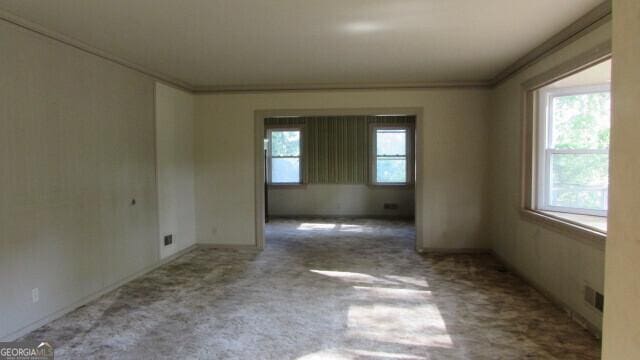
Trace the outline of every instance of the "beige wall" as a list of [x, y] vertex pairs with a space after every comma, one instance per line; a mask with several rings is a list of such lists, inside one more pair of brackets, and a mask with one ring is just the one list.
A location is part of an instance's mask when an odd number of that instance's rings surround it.
[[613, 115], [611, 147], [611, 178], [609, 236], [606, 247], [605, 298], [605, 309], [603, 351], [603, 359], [620, 360], [640, 359], [640, 308], [638, 304], [640, 297], [640, 233], [638, 229], [640, 222], [640, 193], [637, 188], [640, 183], [640, 158], [639, 153], [640, 135], [640, 43], [637, 38], [640, 33], [640, 3], [636, 0], [613, 0], [613, 24]]
[[[155, 93], [156, 144], [159, 224], [159, 238], [160, 254], [162, 258], [166, 257], [195, 244], [195, 206], [194, 183], [194, 150], [193, 146], [194, 138], [193, 128], [194, 118], [194, 98], [192, 94], [156, 82]], [[173, 241], [172, 245], [164, 246], [163, 236], [173, 234]]]
[[[384, 187], [375, 187], [359, 184], [309, 184], [301, 188], [270, 189], [268, 200], [270, 215], [277, 216], [295, 215], [346, 216], [375, 216], [410, 217], [414, 215], [415, 205], [414, 196], [415, 192], [412, 188]], [[384, 209], [384, 203], [394, 203], [398, 205], [398, 209]]]
[[519, 215], [520, 200], [521, 142], [521, 83], [558, 65], [610, 39], [611, 35], [610, 22], [538, 62], [497, 87], [493, 92], [492, 105], [490, 168], [491, 190], [489, 203], [491, 207], [491, 230], [492, 246], [496, 254], [530, 281], [577, 314], [579, 318], [584, 318], [597, 329], [601, 328], [602, 314], [584, 302], [584, 285], [587, 284], [599, 291], [603, 290], [604, 244], [579, 240], [523, 219]]
[[[610, 29], [607, 25], [550, 56], [492, 90], [470, 89], [379, 90], [279, 92], [191, 95], [165, 86], [156, 87], [157, 158], [154, 123], [154, 81], [144, 75], [17, 27], [0, 21], [0, 70], [0, 169], [0, 338], [9, 338], [158, 263], [161, 255], [167, 256], [194, 242], [223, 244], [250, 245], [255, 242], [254, 143], [254, 114], [256, 110], [295, 109], [422, 108], [423, 116], [420, 133], [421, 147], [422, 189], [417, 192], [422, 208], [420, 247], [436, 249], [489, 248], [543, 289], [596, 326], [601, 327], [601, 315], [581, 300], [584, 283], [602, 291], [604, 254], [602, 244], [580, 241], [523, 220], [518, 216], [520, 160], [520, 83], [610, 38]], [[604, 352], [615, 360], [638, 349], [638, 316], [629, 307], [639, 294], [634, 257], [639, 251], [633, 227], [640, 200], [632, 196], [639, 176], [623, 164], [637, 161], [635, 104], [637, 50], [631, 30], [616, 37], [620, 56], [613, 93], [629, 93], [615, 102], [612, 208], [611, 237], [608, 247], [607, 315]], [[638, 28], [638, 5], [630, 0], [620, 0], [617, 28]], [[168, 232], [178, 234], [175, 248], [160, 249], [161, 234]], [[31, 292], [39, 287], [40, 301], [32, 304]]]
[[254, 114], [256, 110], [283, 109], [335, 109], [397, 107], [408, 108], [422, 108], [424, 112], [421, 137], [422, 141], [422, 162], [424, 185], [422, 192], [415, 190], [422, 196], [423, 210], [421, 245], [425, 248], [488, 248], [488, 243], [483, 229], [486, 180], [488, 107], [490, 91], [478, 89], [427, 89], [429, 90], [357, 91], [325, 91], [210, 94], [196, 96], [196, 221], [198, 242], [208, 243], [250, 245], [255, 242], [255, 190]]
[[[25, 328], [80, 303], [85, 299], [155, 264], [158, 259], [158, 223], [154, 141], [154, 82], [145, 76], [0, 20], [0, 190], [0, 338], [12, 338]], [[32, 291], [39, 287], [39, 302], [32, 303]]]

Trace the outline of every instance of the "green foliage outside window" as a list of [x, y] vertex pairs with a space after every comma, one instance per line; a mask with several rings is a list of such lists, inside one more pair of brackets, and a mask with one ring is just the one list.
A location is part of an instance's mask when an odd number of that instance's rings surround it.
[[300, 131], [296, 130], [294, 131], [273, 131], [271, 134], [271, 150], [272, 156], [300, 156]]
[[607, 206], [608, 186], [608, 170], [609, 156], [605, 152], [609, 148], [610, 130], [610, 92], [598, 92], [594, 93], [553, 97], [552, 108], [552, 116], [551, 141], [550, 148], [557, 150], [570, 150], [585, 151], [581, 153], [562, 154], [552, 153], [550, 160], [551, 179], [550, 200], [550, 205], [554, 206], [600, 210], [606, 210]]

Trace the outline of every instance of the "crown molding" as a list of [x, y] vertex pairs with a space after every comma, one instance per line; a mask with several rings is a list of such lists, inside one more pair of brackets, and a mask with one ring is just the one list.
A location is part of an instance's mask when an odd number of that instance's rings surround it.
[[160, 81], [187, 91], [192, 91], [192, 86], [188, 83], [168, 75], [150, 69], [89, 45], [73, 38], [64, 35], [46, 28], [40, 25], [15, 15], [0, 8], [0, 19], [6, 22], [38, 34], [103, 59], [120, 65]]
[[186, 91], [199, 94], [214, 93], [284, 92], [289, 91], [325, 91], [372, 90], [393, 90], [465, 88], [492, 88], [499, 85], [547, 56], [565, 47], [611, 20], [612, 7], [611, 0], [607, 0], [602, 3], [514, 62], [491, 79], [476, 81], [401, 82], [375, 83], [370, 84], [364, 83], [305, 84], [235, 85], [194, 85], [166, 74], [148, 68], [94, 47], [75, 39], [45, 28], [37, 24], [0, 9], [0, 19], [7, 22], [90, 54], [115, 63], [153, 78], [159, 81]]
[[531, 66], [547, 56], [565, 47], [598, 28], [603, 24], [611, 20], [612, 8], [611, 0], [607, 0], [602, 3], [575, 21], [517, 60], [495, 76], [490, 82], [491, 86], [494, 87], [502, 83], [521, 71]]
[[444, 81], [440, 82], [400, 82], [378, 83], [345, 83], [323, 84], [291, 84], [269, 85], [243, 85], [237, 86], [233, 85], [225, 86], [196, 86], [192, 89], [194, 93], [236, 93], [259, 92], [275, 92], [298, 91], [323, 91], [334, 90], [338, 91], [359, 90], [400, 90], [423, 89], [462, 88], [486, 88], [492, 85], [490, 81]]

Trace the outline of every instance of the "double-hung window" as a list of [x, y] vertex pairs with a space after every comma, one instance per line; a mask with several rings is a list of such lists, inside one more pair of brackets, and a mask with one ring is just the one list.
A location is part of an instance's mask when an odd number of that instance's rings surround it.
[[609, 184], [609, 147], [611, 112], [611, 61], [607, 48], [597, 48], [594, 52], [570, 60], [534, 77], [522, 84], [523, 90], [524, 120], [523, 124], [522, 213], [525, 218], [551, 226], [565, 233], [569, 233], [587, 239], [598, 241], [606, 239]]
[[610, 88], [608, 84], [601, 85], [562, 87], [556, 88], [552, 86], [540, 90], [539, 95], [540, 110], [538, 157], [538, 180], [537, 203], [540, 210], [587, 215], [606, 216], [608, 207], [608, 175], [609, 153], [610, 106], [611, 101]]
[[408, 126], [389, 126], [377, 125], [373, 127], [372, 136], [372, 183], [375, 185], [405, 185], [411, 183], [412, 170], [411, 161], [411, 128]]
[[302, 147], [302, 128], [283, 128], [281, 129], [268, 129], [268, 149], [267, 153], [268, 159], [268, 179], [270, 184], [278, 184], [282, 185], [293, 184], [302, 184]]

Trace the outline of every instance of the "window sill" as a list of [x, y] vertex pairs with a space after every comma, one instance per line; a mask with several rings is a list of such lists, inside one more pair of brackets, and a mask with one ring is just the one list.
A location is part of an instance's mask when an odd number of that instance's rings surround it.
[[581, 215], [552, 212], [535, 211], [528, 209], [521, 209], [521, 216], [527, 220], [542, 225], [560, 233], [570, 236], [579, 240], [585, 240], [596, 245], [604, 250], [604, 243], [606, 239], [606, 218], [604, 218], [604, 229], [602, 224], [596, 224], [598, 219], [603, 219], [595, 216]]
[[559, 212], [549, 211], [540, 211], [545, 214], [568, 221], [593, 230], [601, 233], [606, 234], [607, 232], [607, 217], [589, 215], [575, 214]]
[[268, 188], [269, 190], [294, 189], [305, 189], [307, 186], [307, 184], [303, 183], [298, 184], [294, 183], [289, 183], [291, 184], [268, 184]]
[[410, 183], [404, 184], [388, 184], [372, 183], [368, 185], [371, 188], [383, 189], [388, 188], [406, 189], [410, 189], [414, 188], [414, 184]]

